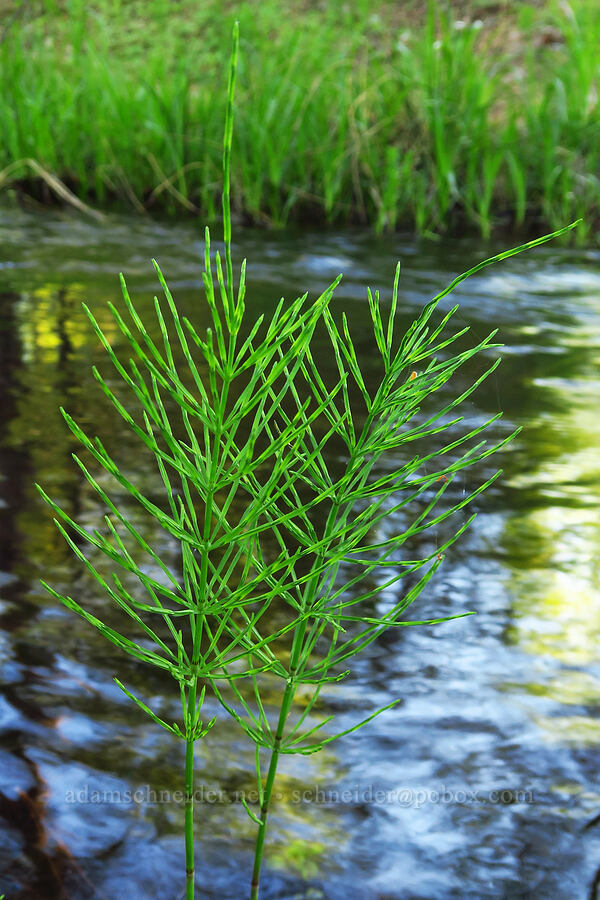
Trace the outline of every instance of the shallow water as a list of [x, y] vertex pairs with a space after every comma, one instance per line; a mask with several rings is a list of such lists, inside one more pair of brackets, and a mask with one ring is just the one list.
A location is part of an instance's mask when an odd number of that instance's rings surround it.
[[[497, 440], [520, 425], [525, 429], [506, 450], [451, 485], [456, 497], [503, 466], [504, 476], [477, 500], [478, 521], [447, 554], [443, 566], [411, 612], [414, 619], [475, 610], [477, 616], [391, 633], [357, 660], [348, 681], [326, 691], [323, 713], [335, 712], [340, 731], [399, 696], [404, 703], [316, 756], [283, 760], [270, 825], [262, 897], [384, 900], [518, 898], [565, 900], [596, 897], [595, 880], [600, 861], [598, 750], [600, 744], [599, 581], [600, 517], [600, 253], [547, 246], [487, 270], [457, 288], [458, 324], [469, 323], [474, 340], [498, 326], [504, 347], [501, 367], [464, 406], [468, 424], [480, 423], [502, 409], [505, 417], [491, 429]], [[40, 587], [39, 578], [79, 597], [90, 588], [32, 485], [37, 480], [77, 518], [93, 526], [99, 507], [70, 457], [77, 445], [57, 411], [63, 404], [83, 426], [109, 440], [149, 489], [159, 489], [151, 466], [101, 398], [90, 365], [110, 370], [80, 308], [84, 299], [109, 329], [106, 299], [119, 300], [116, 272], [124, 271], [132, 294], [147, 313], [157, 287], [149, 258], [157, 257], [180, 306], [202, 324], [207, 320], [201, 285], [203, 245], [196, 227], [112, 217], [101, 227], [66, 215], [0, 212], [0, 540], [0, 890], [8, 899], [180, 898], [183, 863], [181, 802], [161, 802], [160, 792], [182, 791], [182, 746], [133, 708], [111, 679], [115, 674], [163, 716], [176, 717], [178, 704], [169, 681], [122, 656], [82, 620], [60, 606]], [[366, 287], [380, 288], [387, 304], [397, 257], [402, 261], [400, 322], [406, 327], [422, 305], [458, 272], [502, 248], [452, 241], [440, 246], [355, 233], [269, 234], [242, 230], [237, 233], [235, 257], [248, 256], [249, 307], [268, 312], [280, 296], [320, 291], [342, 270], [335, 308], [347, 311], [366, 371], [372, 366]], [[208, 740], [198, 745], [198, 896], [236, 900], [246, 895], [254, 828], [235, 794], [252, 788], [254, 759], [236, 726], [221, 716]], [[394, 599], [384, 591], [374, 608], [382, 612]], [[158, 552], [174, 553], [167, 540], [155, 534]], [[382, 529], [384, 537], [398, 525], [391, 516]], [[106, 602], [97, 594], [85, 596], [92, 607]], [[443, 543], [442, 527], [428, 541]], [[449, 392], [467, 385], [462, 375]], [[325, 343], [320, 358], [330, 365]], [[209, 699], [206, 716], [218, 709]]]

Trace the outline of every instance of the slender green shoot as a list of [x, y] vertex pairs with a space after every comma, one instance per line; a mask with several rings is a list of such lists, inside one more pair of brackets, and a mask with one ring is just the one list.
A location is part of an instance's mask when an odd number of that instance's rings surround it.
[[[338, 321], [329, 308], [339, 277], [317, 297], [280, 302], [270, 320], [246, 321], [244, 262], [235, 291], [231, 247], [230, 175], [238, 31], [234, 26], [223, 153], [224, 267], [218, 252], [213, 260], [206, 230], [204, 285], [211, 326], [202, 331], [180, 314], [157, 262], [155, 266], [165, 299], [155, 301], [156, 322], [152, 327], [141, 319], [122, 279], [123, 309], [110, 305], [115, 327], [128, 352], [116, 351], [90, 309], [84, 309], [114, 371], [110, 377], [93, 369], [101, 390], [156, 464], [156, 491], [140, 488], [130, 468], [117, 462], [99, 438], [90, 435], [63, 409], [64, 421], [87, 453], [72, 457], [106, 513], [97, 529], [80, 524], [39, 486], [63, 537], [99, 589], [113, 601], [118, 621], [108, 624], [79, 601], [43, 583], [49, 592], [131, 657], [171, 675], [182, 713], [176, 722], [160, 716], [116, 678], [117, 685], [142, 712], [185, 744], [185, 874], [187, 900], [195, 896], [194, 833], [194, 749], [215, 723], [201, 716], [207, 689], [254, 744], [259, 810], [243, 805], [258, 829], [249, 898], [258, 899], [269, 812], [279, 761], [284, 754], [312, 754], [394, 707], [399, 699], [371, 712], [361, 721], [337, 731], [332, 716], [319, 719], [319, 699], [326, 685], [344, 679], [355, 656], [389, 629], [448, 621], [458, 615], [422, 620], [405, 617], [474, 517], [473, 502], [501, 474], [497, 472], [459, 498], [450, 491], [453, 478], [505, 446], [515, 435], [489, 439], [481, 435], [499, 416], [474, 427], [465, 426], [459, 407], [497, 367], [497, 358], [467, 388], [439, 403], [440, 391], [468, 362], [495, 349], [495, 331], [465, 350], [463, 329], [446, 331], [456, 307], [435, 322], [438, 303], [469, 275], [568, 231], [572, 225], [475, 265], [438, 294], [401, 337], [395, 331], [400, 270], [397, 266], [388, 316], [378, 294], [367, 294], [380, 382], [364, 373], [345, 313]], [[333, 375], [322, 372], [310, 344], [319, 323], [325, 327], [335, 365]], [[147, 535], [160, 529], [180, 550], [177, 572]], [[272, 722], [263, 686], [281, 679], [280, 707]], [[437, 549], [419, 554], [420, 536], [443, 525], [443, 537]], [[301, 684], [311, 693], [299, 714], [294, 699]], [[394, 586], [396, 600], [386, 607], [378, 605], [379, 595]], [[152, 532], [140, 523], [139, 510], [153, 526]], [[129, 501], [122, 504], [113, 499], [115, 492]], [[344, 465], [330, 466], [334, 454]]]

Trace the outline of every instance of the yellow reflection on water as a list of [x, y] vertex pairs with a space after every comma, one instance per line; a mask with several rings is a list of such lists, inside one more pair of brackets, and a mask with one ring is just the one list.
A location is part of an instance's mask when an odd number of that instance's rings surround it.
[[562, 571], [548, 572], [535, 570], [513, 580], [512, 584], [515, 595], [514, 610], [518, 618], [516, 625], [518, 643], [526, 650], [539, 656], [550, 655], [566, 665], [586, 665], [598, 660], [600, 643], [600, 599], [597, 591], [583, 578]]
[[18, 311], [19, 320], [18, 331], [22, 349], [21, 356], [23, 362], [29, 364], [35, 362], [48, 364], [57, 362], [62, 348], [66, 344], [72, 351], [81, 348], [88, 340], [89, 326], [81, 310], [81, 304], [85, 294], [85, 285], [74, 283], [62, 288], [52, 284], [39, 287], [21, 295]]
[[[532, 430], [528, 447], [532, 460], [541, 459], [539, 465], [511, 483], [524, 492], [532, 508], [521, 509], [508, 524], [506, 536], [513, 562], [509, 589], [513, 598], [511, 640], [540, 660], [553, 660], [561, 664], [550, 677], [539, 678], [541, 683], [525, 685], [525, 690], [565, 705], [596, 705], [600, 700], [600, 679], [584, 669], [600, 661], [600, 444], [600, 380], [594, 376], [579, 380], [547, 379], [535, 383], [551, 393], [549, 408], [561, 411], [539, 419]], [[600, 743], [600, 721], [581, 715], [537, 718], [538, 722], [558, 739], [583, 745]]]

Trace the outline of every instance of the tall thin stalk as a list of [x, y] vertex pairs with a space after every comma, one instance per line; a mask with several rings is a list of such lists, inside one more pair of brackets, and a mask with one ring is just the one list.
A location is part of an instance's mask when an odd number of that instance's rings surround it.
[[[143, 712], [185, 744], [185, 855], [187, 900], [194, 899], [194, 747], [214, 724], [200, 719], [207, 687], [255, 745], [259, 815], [242, 801], [258, 828], [250, 897], [257, 900], [268, 819], [279, 760], [283, 754], [311, 754], [359, 728], [400, 701], [396, 700], [342, 732], [326, 733], [332, 715], [312, 725], [321, 689], [346, 677], [350, 661], [388, 629], [424, 623], [404, 616], [443, 562], [444, 555], [474, 519], [454, 520], [500, 473], [458, 498], [447, 493], [454, 476], [503, 447], [514, 435], [490, 444], [480, 438], [488, 423], [461, 430], [460, 406], [496, 367], [499, 359], [457, 396], [431, 409], [427, 404], [466, 362], [496, 346], [493, 332], [470, 349], [455, 349], [466, 328], [448, 336], [445, 329], [455, 309], [433, 322], [438, 302], [473, 272], [550, 239], [551, 234], [477, 264], [438, 294], [399, 340], [394, 333], [400, 269], [398, 265], [386, 322], [378, 294], [367, 293], [381, 380], [373, 390], [362, 372], [345, 314], [338, 323], [328, 307], [341, 275], [315, 300], [280, 301], [269, 322], [245, 320], [245, 261], [235, 293], [231, 246], [230, 169], [238, 32], [234, 27], [223, 152], [223, 204], [225, 271], [218, 251], [212, 262], [209, 232], [206, 228], [204, 286], [212, 324], [202, 335], [187, 318], [181, 317], [158, 264], [154, 263], [165, 301], [155, 300], [157, 341], [139, 315], [122, 280], [124, 312], [108, 304], [130, 357], [124, 363], [87, 307], [86, 314], [121, 382], [135, 402], [131, 413], [108, 380], [94, 367], [94, 375], [106, 397], [155, 462], [163, 499], [145, 494], [111, 456], [98, 437], [90, 438], [65, 410], [61, 411], [68, 426], [108, 481], [75, 454], [74, 460], [106, 511], [103, 528], [91, 529], [78, 523], [40, 488], [67, 543], [123, 619], [107, 622], [43, 582], [48, 591], [135, 659], [165, 671], [175, 680], [181, 703], [181, 722], [166, 722], [115, 678], [120, 688]], [[113, 500], [105, 485], [116, 483], [179, 548], [180, 570], [158, 554], [133, 516]], [[326, 326], [336, 374], [323, 377], [310, 346], [319, 322]], [[419, 557], [416, 537], [444, 522], [452, 526], [440, 547]], [[281, 701], [272, 726], [262, 694], [264, 674], [282, 681]], [[380, 613], [370, 601], [408, 576], [410, 582], [390, 609]], [[313, 694], [295, 720], [294, 698], [301, 684]], [[393, 522], [395, 513], [403, 524], [385, 540], [378, 536], [382, 521]], [[342, 445], [345, 464], [333, 473], [327, 459]], [[392, 453], [405, 461], [393, 468], [381, 465]], [[430, 436], [441, 436], [441, 446], [431, 450]], [[269, 754], [265, 778], [261, 770], [261, 755]], [[131, 625], [143, 634], [133, 639]]]
[[185, 768], [185, 847], [186, 869], [186, 900], [194, 900], [195, 871], [194, 850], [194, 748], [194, 738], [186, 738]]

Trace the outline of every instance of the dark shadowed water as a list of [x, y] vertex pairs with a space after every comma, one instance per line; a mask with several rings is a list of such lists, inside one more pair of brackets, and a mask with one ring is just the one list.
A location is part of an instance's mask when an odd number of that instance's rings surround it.
[[[487, 270], [460, 287], [453, 296], [475, 340], [497, 326], [504, 346], [502, 367], [464, 407], [469, 425], [505, 410], [491, 437], [500, 438], [521, 424], [523, 431], [498, 460], [487, 460], [452, 484], [455, 498], [502, 466], [505, 475], [477, 500], [478, 519], [455, 547], [412, 611], [418, 619], [475, 609], [478, 614], [442, 625], [398, 630], [356, 660], [350, 679], [326, 691], [322, 713], [335, 713], [340, 731], [399, 696], [404, 702], [359, 732], [308, 758], [284, 759], [270, 822], [263, 900], [407, 900], [594, 899], [600, 859], [600, 693], [600, 462], [600, 253], [546, 247]], [[41, 577], [93, 607], [109, 602], [93, 593], [32, 484], [38, 481], [77, 518], [93, 528], [102, 510], [70, 457], [77, 445], [57, 411], [63, 404], [85, 428], [102, 436], [149, 490], [160, 490], [154, 468], [106, 405], [90, 372], [92, 363], [110, 369], [80, 307], [85, 299], [116, 341], [105, 304], [119, 298], [117, 272], [122, 269], [141, 310], [148, 313], [157, 288], [150, 258], [157, 257], [181, 308], [202, 325], [208, 321], [201, 283], [203, 245], [198, 229], [116, 217], [102, 226], [55, 214], [36, 215], [13, 211], [0, 214], [0, 891], [9, 900], [182, 898], [182, 780], [183, 746], [133, 707], [112, 680], [114, 674], [167, 719], [178, 715], [174, 684], [118, 653], [82, 620], [53, 600], [38, 583]], [[397, 258], [402, 260], [400, 321], [403, 328], [454, 275], [501, 248], [462, 241], [436, 245], [353, 233], [292, 235], [238, 231], [235, 258], [248, 257], [249, 307], [268, 312], [279, 297], [319, 291], [343, 270], [334, 310], [346, 310], [366, 370], [374, 357], [365, 288], [380, 288], [387, 305]], [[218, 724], [198, 749], [198, 898], [246, 899], [255, 828], [236, 796], [252, 788], [254, 757], [237, 726], [220, 714]], [[483, 370], [482, 359], [441, 393], [441, 403]], [[316, 348], [325, 368], [333, 364], [325, 341]], [[384, 591], [373, 607], [380, 613], [395, 599]], [[160, 553], [175, 553], [158, 532], [152, 537]], [[397, 525], [391, 516], [382, 529], [383, 540]], [[219, 711], [209, 698], [206, 714]], [[443, 543], [443, 530], [428, 539]]]

